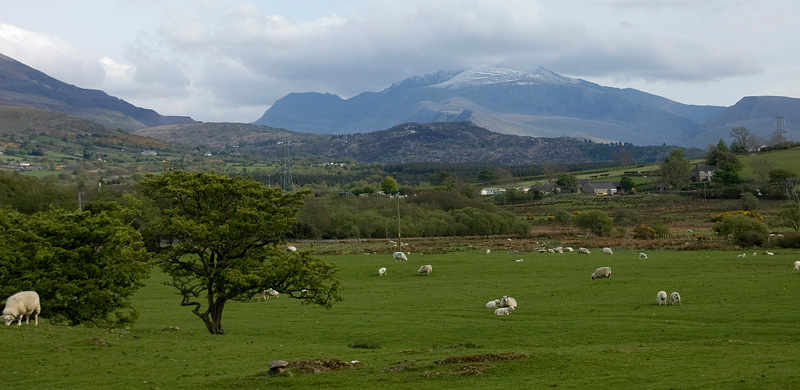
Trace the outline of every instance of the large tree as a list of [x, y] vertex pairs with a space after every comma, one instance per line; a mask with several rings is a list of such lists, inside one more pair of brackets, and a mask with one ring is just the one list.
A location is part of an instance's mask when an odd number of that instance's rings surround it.
[[730, 133], [734, 140], [731, 149], [736, 149], [739, 153], [744, 153], [758, 146], [758, 141], [756, 136], [752, 134], [747, 128], [743, 127], [736, 127], [732, 128]]
[[683, 151], [680, 149], [673, 149], [660, 166], [660, 171], [663, 181], [675, 187], [680, 187], [688, 183], [691, 177], [691, 167], [689, 162], [685, 159]]
[[[271, 288], [283, 294], [328, 308], [335, 302], [342, 299], [339, 293], [339, 282], [335, 276], [338, 268], [304, 251], [288, 252], [278, 247], [295, 224], [295, 217], [307, 192], [285, 193], [279, 188], [270, 188], [250, 178], [224, 176], [202, 172], [170, 171], [157, 176], [150, 175], [140, 182], [144, 193], [153, 198], [162, 209], [162, 216], [147, 227], [146, 232], [152, 247], [158, 254], [159, 265], [173, 278], [169, 284], [178, 289], [182, 305], [193, 307], [192, 312], [200, 318], [211, 334], [224, 334], [222, 316], [225, 305], [229, 300], [250, 298], [261, 289]], [[205, 306], [199, 299], [205, 298]]]
[[128, 300], [144, 283], [149, 274], [151, 258], [138, 231], [122, 221], [137, 213], [114, 202], [87, 212], [73, 212], [55, 209], [28, 215], [0, 208], [0, 294], [5, 297], [22, 290], [33, 290], [39, 293], [42, 309], [42, 315], [54, 323], [65, 323], [72, 326], [82, 324], [90, 326], [113, 327], [129, 324], [137, 319], [138, 313]]

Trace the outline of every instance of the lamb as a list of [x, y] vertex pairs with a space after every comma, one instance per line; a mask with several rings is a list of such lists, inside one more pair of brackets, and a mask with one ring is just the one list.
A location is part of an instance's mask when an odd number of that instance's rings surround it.
[[271, 288], [270, 288], [262, 290], [259, 294], [259, 299], [267, 300], [273, 297], [277, 299], [279, 298], [279, 293], [275, 290]]
[[578, 253], [580, 254], [584, 254], [589, 255], [590, 253], [590, 251], [586, 248], [581, 247], [578, 249]]
[[602, 253], [605, 254], [612, 255], [613, 253], [612, 249], [608, 247], [604, 247], [602, 250]]
[[421, 275], [425, 275], [426, 276], [431, 274], [432, 270], [432, 266], [430, 265], [422, 265], [418, 271], [418, 275], [423, 276]]
[[737, 258], [742, 258], [746, 257], [746, 253], [742, 253], [742, 254], [737, 255]]
[[677, 302], [680, 306], [681, 304], [681, 298], [679, 293], [677, 292], [672, 292], [670, 295], [670, 300], [672, 305], [676, 304], [674, 303]]
[[35, 325], [38, 325], [38, 316], [41, 310], [39, 295], [33, 291], [23, 291], [13, 295], [7, 299], [4, 310], [2, 312], [6, 327], [17, 318], [17, 325], [21, 326], [22, 317], [26, 316], [26, 324], [29, 324], [29, 320], [32, 313], [34, 315]]
[[500, 300], [500, 305], [498, 305], [502, 308], [505, 307], [509, 307], [516, 308], [517, 306], [517, 302], [514, 298], [506, 296], [503, 296]]
[[488, 308], [492, 309], [497, 308], [500, 306], [500, 302], [502, 302], [498, 299], [495, 299], [495, 300], [487, 302], [486, 304], [486, 308]]
[[488, 255], [492, 252], [491, 251], [490, 249], [486, 249], [485, 253]]
[[513, 307], [505, 307], [503, 308], [498, 308], [494, 311], [494, 315], [509, 315], [516, 309]]
[[794, 262], [794, 269], [796, 270], [800, 270], [800, 260]]
[[611, 274], [611, 270], [610, 267], [601, 267], [597, 269], [596, 269], [592, 275], [592, 280], [598, 279], [601, 278], [610, 278]]
[[383, 267], [378, 270], [379, 274], [379, 276], [384, 276], [386, 273], [387, 269], [384, 267]]
[[657, 299], [658, 305], [666, 305], [667, 299], [667, 294], [666, 292], [662, 290], [657, 293]]
[[646, 254], [644, 253], [640, 253], [639, 255], [639, 259], [646, 260], [648, 258]]
[[294, 246], [287, 246], [286, 248], [287, 252], [296, 252], [297, 250], [298, 249]]
[[767, 255], [774, 255], [774, 253], [769, 251], [765, 251], [764, 254]]
[[393, 257], [396, 262], [399, 261], [408, 261], [408, 259], [405, 253], [401, 252], [394, 252], [393, 255]]

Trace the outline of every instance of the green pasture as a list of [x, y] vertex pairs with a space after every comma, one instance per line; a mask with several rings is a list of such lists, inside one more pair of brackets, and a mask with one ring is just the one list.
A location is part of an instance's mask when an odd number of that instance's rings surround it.
[[[5, 387], [19, 389], [138, 389], [395, 388], [399, 389], [556, 388], [583, 389], [800, 389], [800, 272], [792, 269], [797, 251], [737, 258], [738, 252], [648, 251], [649, 260], [638, 260], [638, 251], [616, 251], [611, 257], [592, 247], [592, 255], [493, 252], [487, 256], [483, 250], [444, 254], [409, 254], [409, 262], [395, 263], [389, 253], [324, 257], [340, 266], [344, 300], [330, 310], [309, 306], [283, 296], [278, 300], [230, 302], [226, 305], [223, 323], [227, 336], [212, 336], [169, 287], [162, 284], [167, 278], [158, 271], [133, 299], [142, 316], [130, 330], [55, 326], [42, 319], [39, 325], [0, 328]], [[293, 361], [327, 358], [361, 362], [357, 368], [317, 374], [296, 374], [292, 377], [261, 376], [273, 359]], [[435, 361], [450, 357], [511, 352], [528, 355], [526, 359], [438, 365]], [[504, 295], [515, 297], [520, 307], [511, 316], [494, 316], [484, 303]], [[657, 306], [655, 293], [679, 291], [684, 301], [681, 306]], [[611, 266], [612, 278], [591, 281], [590, 274], [599, 266]], [[425, 263], [433, 266], [432, 276], [416, 276], [416, 270]], [[379, 267], [388, 267], [388, 276], [378, 277]]]

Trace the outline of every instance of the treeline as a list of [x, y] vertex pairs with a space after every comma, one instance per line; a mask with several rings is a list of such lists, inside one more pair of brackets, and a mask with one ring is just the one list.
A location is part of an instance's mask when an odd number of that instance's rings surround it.
[[303, 239], [389, 238], [404, 237], [428, 237], [517, 234], [524, 235], [529, 230], [529, 225], [512, 214], [478, 199], [471, 199], [454, 190], [426, 190], [405, 198], [375, 196], [363, 197], [314, 197], [307, 199], [305, 206], [298, 215], [297, 222], [292, 238]]

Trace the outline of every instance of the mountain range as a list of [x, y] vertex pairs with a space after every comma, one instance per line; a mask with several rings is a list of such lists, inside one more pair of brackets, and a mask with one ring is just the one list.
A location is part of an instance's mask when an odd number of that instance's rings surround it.
[[[784, 128], [792, 141], [800, 127], [795, 118], [800, 117], [800, 98], [757, 96], [743, 98], [732, 107], [686, 105], [637, 90], [606, 87], [583, 80], [566, 77], [541, 68], [531, 73], [494, 67], [485, 67], [459, 71], [445, 71], [412, 77], [394, 84], [380, 92], [364, 92], [348, 99], [325, 93], [291, 93], [275, 102], [252, 127], [242, 124], [202, 124], [187, 116], [162, 116], [153, 110], [138, 107], [99, 90], [85, 89], [62, 82], [0, 53], [0, 106], [27, 107], [52, 111], [91, 121], [107, 128], [146, 134], [149, 129], [161, 139], [182, 144], [195, 144], [199, 140], [216, 145], [265, 145], [289, 134], [293, 140], [325, 140], [325, 136], [395, 130], [405, 124], [466, 122], [494, 133], [523, 137], [568, 138], [595, 143], [650, 145], [672, 145], [702, 148], [721, 139], [731, 142], [730, 129], [744, 126], [756, 135], [768, 140], [775, 127], [774, 118], [779, 114], [786, 118]], [[462, 136], [452, 132], [439, 132], [440, 145], [423, 142], [429, 148], [448, 148], [456, 143], [441, 136]], [[371, 142], [370, 137], [360, 137], [358, 143]], [[525, 138], [517, 138], [517, 143], [526, 144]], [[316, 133], [304, 138], [300, 133]], [[371, 140], [378, 142], [384, 136], [378, 136]], [[421, 144], [409, 141], [408, 147]], [[441, 125], [429, 126], [441, 130]]]
[[[368, 132], [410, 122], [469, 121], [494, 132], [537, 137], [570, 137], [598, 142], [627, 142], [639, 145], [670, 144], [691, 147], [703, 147], [722, 138], [727, 140], [733, 127], [746, 126], [753, 134], [768, 140], [775, 129], [774, 118], [778, 115], [797, 118], [800, 114], [800, 99], [781, 97], [745, 97], [732, 107], [687, 105], [634, 89], [622, 89], [602, 86], [584, 80], [566, 77], [542, 68], [532, 73], [494, 67], [483, 67], [460, 71], [444, 71], [422, 76], [415, 76], [394, 84], [380, 92], [365, 92], [348, 99], [325, 93], [292, 93], [278, 100], [254, 123], [305, 132], [340, 134]], [[783, 129], [796, 134], [800, 127], [788, 119]]]
[[147, 127], [183, 123], [197, 123], [192, 118], [178, 116], [162, 116], [153, 110], [137, 107], [121, 99], [111, 96], [100, 90], [83, 89], [60, 81], [0, 53], [0, 106], [31, 107], [58, 112], [75, 117], [86, 119], [112, 129], [131, 131]]

